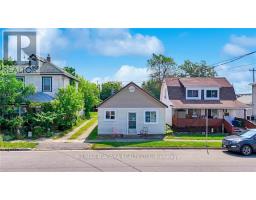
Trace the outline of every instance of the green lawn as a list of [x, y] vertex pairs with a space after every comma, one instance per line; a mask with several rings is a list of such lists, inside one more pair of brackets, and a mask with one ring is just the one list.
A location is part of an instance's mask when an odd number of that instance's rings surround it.
[[[172, 147], [185, 148], [204, 148], [206, 147], [206, 143], [203, 141], [150, 141], [148, 142], [102, 142], [96, 143], [92, 145], [92, 149], [104, 148], [123, 147], [139, 147], [158, 148]], [[217, 142], [210, 142], [208, 143], [208, 147], [215, 148], [221, 148], [221, 141]]]
[[87, 138], [87, 140], [93, 140], [97, 139], [98, 131], [98, 126], [96, 126], [92, 131]]
[[[199, 133], [190, 133], [192, 134], [184, 133], [174, 133], [171, 135], [169, 135], [164, 138], [167, 139], [174, 139], [191, 140], [206, 140], [206, 136]], [[209, 134], [208, 136], [208, 140], [221, 140], [228, 134], [217, 133], [215, 134]]]
[[[55, 136], [53, 136], [53, 139], [58, 139], [64, 136], [73, 130], [78, 127], [85, 122], [89, 120], [87, 119], [79, 119], [76, 125], [71, 128], [64, 131]], [[93, 118], [97, 117], [97, 112], [91, 112], [90, 114], [91, 118]]]
[[70, 140], [76, 139], [80, 136], [94, 124], [97, 122], [97, 115], [95, 115], [91, 118], [93, 119], [90, 119], [86, 125], [82, 127], [78, 130], [72, 135], [67, 139], [71, 139]]
[[37, 145], [37, 143], [31, 142], [0, 142], [0, 149], [11, 149], [26, 148], [35, 148]]

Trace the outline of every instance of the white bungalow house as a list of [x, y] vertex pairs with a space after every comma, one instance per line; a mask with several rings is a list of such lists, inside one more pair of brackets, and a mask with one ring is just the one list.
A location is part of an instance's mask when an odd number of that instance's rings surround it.
[[98, 135], [117, 134], [129, 135], [144, 134], [164, 134], [165, 128], [165, 110], [167, 106], [149, 94], [133, 82], [130, 82], [118, 92], [107, 99], [99, 105], [98, 110]]
[[60, 88], [65, 88], [73, 81], [77, 88], [78, 85], [78, 79], [52, 63], [50, 56], [45, 59], [36, 55], [32, 54], [29, 58], [27, 63], [23, 64], [20, 71], [16, 75], [17, 79], [23, 81], [25, 85], [33, 84], [36, 90], [35, 94], [30, 96], [29, 100], [33, 102], [48, 102], [54, 99], [57, 92]]

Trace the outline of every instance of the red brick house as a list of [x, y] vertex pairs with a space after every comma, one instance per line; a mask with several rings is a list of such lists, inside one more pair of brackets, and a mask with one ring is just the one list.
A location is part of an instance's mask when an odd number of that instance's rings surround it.
[[186, 77], [182, 78], [166, 78], [163, 82], [161, 90], [160, 100], [168, 106], [166, 113], [166, 123], [177, 129], [184, 131], [201, 130], [205, 130], [206, 120], [206, 116], [208, 116], [208, 120], [209, 130], [217, 132], [225, 130], [228, 132], [234, 132], [235, 127], [232, 122], [236, 116], [237, 110], [242, 110], [246, 116], [247, 105], [242, 103], [237, 100], [233, 86], [229, 83], [227, 79], [223, 77], [206, 78], [200, 77]]

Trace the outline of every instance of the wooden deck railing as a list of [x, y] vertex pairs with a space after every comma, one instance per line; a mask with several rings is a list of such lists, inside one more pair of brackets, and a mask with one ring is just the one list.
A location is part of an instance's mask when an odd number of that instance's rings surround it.
[[[200, 118], [193, 119], [187, 118], [181, 118], [173, 117], [173, 126], [180, 128], [191, 127], [204, 127], [206, 124], [206, 119]], [[223, 119], [208, 119], [208, 126], [211, 127], [221, 127], [222, 125]]]

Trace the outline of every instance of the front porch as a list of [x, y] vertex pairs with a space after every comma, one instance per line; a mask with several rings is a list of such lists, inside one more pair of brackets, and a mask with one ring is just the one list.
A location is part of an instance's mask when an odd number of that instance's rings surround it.
[[173, 128], [177, 131], [186, 132], [196, 132], [194, 131], [205, 132], [206, 130], [206, 125], [208, 125], [208, 132], [213, 133], [228, 132], [232, 134], [234, 130], [232, 123], [227, 122], [225, 116], [232, 116], [236, 115], [234, 110], [222, 109], [174, 109], [173, 111], [172, 124]]

